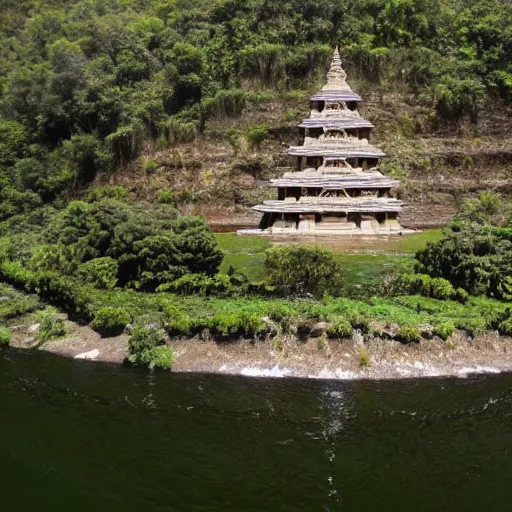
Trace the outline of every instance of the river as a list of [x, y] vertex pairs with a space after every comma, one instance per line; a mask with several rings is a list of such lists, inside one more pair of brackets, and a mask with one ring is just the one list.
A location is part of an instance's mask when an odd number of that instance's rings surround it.
[[244, 512], [319, 511], [437, 511], [512, 511], [512, 375], [477, 376], [466, 379], [375, 382], [266, 379], [187, 374], [151, 373], [123, 367], [75, 361], [43, 353], [11, 350], [0, 352], [0, 470], [2, 511], [103, 511]]

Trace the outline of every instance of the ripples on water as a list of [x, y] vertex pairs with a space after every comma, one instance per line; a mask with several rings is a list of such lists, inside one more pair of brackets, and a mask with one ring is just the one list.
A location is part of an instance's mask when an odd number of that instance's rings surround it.
[[7, 351], [0, 354], [0, 466], [3, 510], [24, 511], [43, 504], [43, 510], [174, 511], [443, 511], [512, 511], [512, 469], [511, 376], [476, 377], [464, 380], [434, 380], [394, 382], [358, 382], [250, 379], [238, 377], [155, 374], [106, 365], [65, 360], [46, 355]]

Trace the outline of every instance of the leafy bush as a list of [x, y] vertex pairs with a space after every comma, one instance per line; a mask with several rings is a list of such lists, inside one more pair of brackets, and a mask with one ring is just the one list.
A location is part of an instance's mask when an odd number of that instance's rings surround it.
[[455, 333], [455, 327], [453, 323], [449, 322], [442, 322], [434, 325], [434, 329], [433, 333], [440, 338], [445, 341]]
[[188, 335], [190, 332], [192, 323], [190, 317], [178, 308], [175, 306], [171, 306], [167, 309], [165, 318], [166, 324], [166, 329], [170, 335]]
[[103, 187], [99, 187], [93, 188], [89, 190], [86, 196], [86, 201], [91, 203], [95, 202], [99, 202], [105, 200], [113, 200], [123, 202], [127, 202], [129, 199], [129, 194], [127, 190], [121, 186], [105, 186]]
[[467, 291], [462, 288], [457, 288], [453, 297], [453, 301], [454, 300], [462, 304], [465, 304], [469, 299], [469, 295]]
[[189, 203], [194, 201], [194, 196], [193, 191], [189, 188], [185, 188], [178, 194], [177, 199], [178, 203]]
[[267, 139], [269, 135], [267, 126], [262, 125], [251, 128], [247, 132], [247, 142], [250, 150], [260, 149], [262, 142]]
[[431, 277], [426, 274], [400, 274], [393, 277], [391, 282], [387, 283], [387, 293], [394, 295], [413, 295], [418, 294], [426, 297], [430, 297], [441, 300], [456, 300], [463, 301], [467, 300], [467, 294], [464, 294], [464, 291], [455, 290], [452, 284], [447, 279]]
[[453, 286], [448, 280], [441, 278], [432, 278], [430, 286], [430, 297], [440, 300], [448, 300], [452, 299], [455, 295], [455, 291]]
[[170, 191], [163, 189], [161, 189], [157, 191], [156, 197], [156, 201], [160, 204], [166, 204], [173, 205], [175, 201], [174, 196]]
[[466, 78], [457, 75], [451, 76], [447, 74], [436, 85], [437, 109], [440, 114], [446, 118], [459, 119], [464, 114], [468, 114], [475, 121], [479, 111], [484, 105], [486, 94], [485, 87], [482, 81], [478, 77]]
[[165, 343], [163, 332], [157, 327], [150, 325], [136, 325], [132, 330], [128, 345], [129, 353], [132, 354], [140, 354], [152, 348]]
[[11, 330], [6, 327], [1, 327], [0, 325], [0, 348], [2, 347], [6, 347], [10, 344], [12, 336]]
[[132, 364], [143, 364], [150, 368], [171, 369], [173, 361], [173, 353], [171, 349], [165, 345], [165, 340], [162, 331], [155, 326], [139, 325], [134, 328], [129, 340], [129, 355], [127, 361]]
[[120, 334], [131, 321], [131, 317], [125, 310], [113, 307], [105, 307], [96, 311], [90, 326], [104, 336], [114, 336]]
[[202, 274], [187, 274], [172, 282], [161, 285], [156, 290], [162, 292], [166, 291], [182, 295], [188, 295], [192, 294], [201, 295], [216, 295], [218, 296], [227, 295], [233, 291], [231, 283], [230, 276], [218, 274], [212, 277]]
[[29, 292], [36, 292], [42, 299], [66, 312], [75, 319], [88, 321], [91, 317], [89, 309], [88, 290], [83, 289], [80, 284], [70, 277], [64, 277], [58, 274], [51, 272], [41, 272], [37, 273], [25, 268], [20, 262], [12, 262], [6, 261], [0, 264], [0, 277], [12, 284]]
[[348, 338], [352, 336], [352, 326], [346, 318], [342, 317], [335, 317], [332, 323], [332, 325], [328, 328], [327, 333], [329, 337], [334, 338]]
[[419, 342], [421, 339], [421, 334], [419, 328], [415, 326], [404, 325], [399, 328], [399, 330], [396, 335], [396, 339], [405, 343]]
[[18, 292], [11, 287], [7, 285], [0, 284], [0, 321], [18, 317], [36, 310], [41, 306], [38, 298], [36, 295], [29, 295]]
[[456, 319], [455, 324], [455, 328], [466, 331], [470, 335], [474, 337], [483, 333], [487, 330], [488, 325], [486, 319], [481, 317], [474, 318], [468, 317], [470, 318], [462, 318]]
[[475, 295], [484, 294], [498, 298], [506, 297], [512, 293], [512, 283], [509, 278], [512, 274], [512, 241], [504, 239], [494, 234], [487, 228], [474, 224], [464, 224], [444, 231], [443, 237], [439, 242], [429, 243], [425, 249], [416, 254], [419, 264], [419, 270], [434, 277], [441, 277], [447, 279], [456, 287], [460, 287]]
[[35, 337], [42, 343], [54, 339], [65, 336], [66, 332], [65, 324], [63, 319], [58, 317], [56, 313], [52, 311], [45, 311], [39, 315], [40, 326]]
[[267, 329], [267, 325], [263, 320], [260, 314], [241, 309], [237, 311], [224, 312], [220, 312], [214, 315], [207, 323], [214, 335], [229, 336], [240, 336], [244, 335], [254, 337], [262, 335]]
[[274, 286], [278, 292], [284, 295], [296, 294], [303, 295], [308, 293], [317, 296], [321, 296], [325, 293], [331, 291], [339, 285], [340, 277], [340, 268], [332, 253], [325, 249], [316, 247], [298, 246], [275, 247], [266, 251], [265, 256], [265, 269], [269, 283]]
[[87, 283], [91, 284], [97, 288], [102, 289], [110, 289], [114, 288], [117, 282], [118, 266], [117, 262], [110, 257], [94, 258], [83, 264], [79, 265], [77, 272], [78, 277]]
[[[110, 257], [117, 261], [119, 267], [118, 276], [120, 285], [152, 290], [163, 283], [172, 281], [188, 273], [204, 273], [208, 275], [215, 275], [224, 255], [218, 248], [214, 237], [204, 220], [196, 217], [177, 219], [177, 211], [167, 207], [153, 207], [149, 215], [146, 207], [125, 204], [115, 201], [103, 201], [98, 203], [90, 204], [79, 202], [70, 203], [65, 210], [57, 214], [46, 230], [46, 237], [59, 246], [64, 245], [67, 251], [78, 260], [84, 261], [97, 258]], [[58, 263], [66, 258], [59, 258]]]
[[220, 90], [216, 92], [214, 97], [206, 98], [202, 100], [201, 105], [203, 115], [208, 118], [214, 115], [224, 115], [230, 117], [239, 117], [247, 105], [247, 93], [241, 89], [230, 89], [228, 90]]
[[145, 364], [151, 369], [156, 368], [166, 370], [171, 370], [174, 360], [174, 353], [170, 347], [164, 346], [158, 346], [144, 352], [141, 356], [141, 361]]
[[504, 335], [511, 336], [512, 336], [512, 317], [509, 317], [509, 318], [503, 321], [499, 326], [499, 332]]

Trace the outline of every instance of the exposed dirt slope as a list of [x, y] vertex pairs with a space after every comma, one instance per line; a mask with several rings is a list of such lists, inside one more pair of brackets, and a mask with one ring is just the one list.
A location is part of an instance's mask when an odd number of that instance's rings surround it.
[[[100, 175], [94, 185], [121, 184], [127, 187], [138, 200], [153, 201], [158, 190], [167, 189], [178, 195], [183, 189], [190, 189], [195, 197], [192, 202], [179, 204], [183, 213], [204, 215], [212, 224], [255, 225], [260, 216], [249, 208], [257, 202], [274, 196], [274, 191], [267, 188], [266, 181], [293, 167], [295, 161], [286, 155], [287, 146], [301, 142], [296, 126], [308, 113], [307, 93], [288, 93], [279, 98], [249, 106], [238, 119], [219, 117], [209, 122], [205, 131], [195, 142], [158, 148], [156, 144], [149, 144], [138, 161], [114, 174]], [[372, 142], [382, 148], [390, 157], [383, 162], [381, 170], [403, 181], [396, 193], [408, 203], [402, 217], [403, 226], [417, 228], [442, 226], [455, 214], [462, 199], [488, 189], [512, 196], [512, 109], [498, 106], [492, 111], [483, 112], [477, 125], [466, 122], [458, 124], [440, 123], [429, 109], [411, 104], [410, 99], [394, 94], [367, 94], [360, 113], [375, 124]], [[263, 124], [268, 127], [268, 137], [259, 148], [249, 149], [245, 135], [251, 128]]]

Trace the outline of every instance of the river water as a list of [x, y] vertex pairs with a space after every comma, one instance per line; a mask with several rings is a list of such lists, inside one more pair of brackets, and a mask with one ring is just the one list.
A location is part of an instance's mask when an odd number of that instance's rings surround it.
[[0, 472], [2, 510], [9, 511], [195, 511], [236, 512], [323, 511], [481, 511], [512, 511], [512, 375], [482, 376], [465, 379], [381, 382], [353, 382], [271, 379], [157, 373], [64, 359], [49, 355], [9, 350], [0, 352]]

